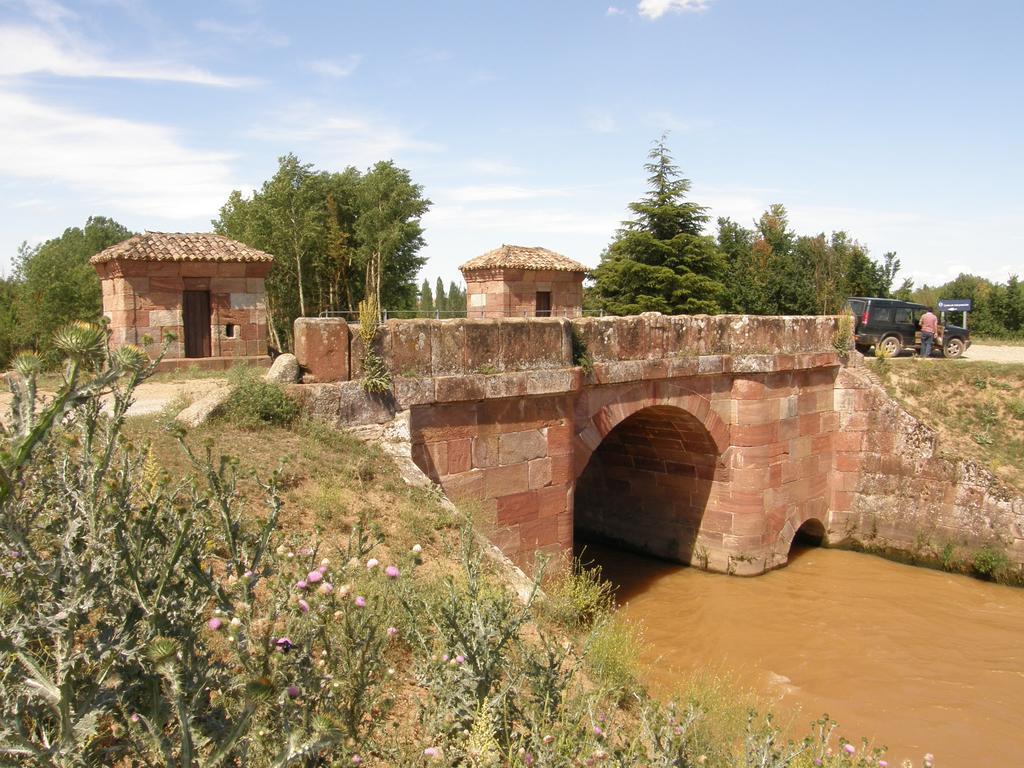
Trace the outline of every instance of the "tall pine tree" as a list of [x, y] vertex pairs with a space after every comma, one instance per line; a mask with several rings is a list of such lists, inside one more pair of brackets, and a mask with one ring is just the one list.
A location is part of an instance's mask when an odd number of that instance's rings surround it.
[[668, 314], [718, 313], [721, 309], [724, 289], [720, 280], [725, 271], [725, 258], [712, 238], [701, 233], [708, 218], [706, 207], [684, 200], [691, 184], [674, 165], [663, 135], [649, 153], [650, 162], [645, 165], [650, 190], [643, 199], [628, 205], [635, 218], [625, 222], [604, 254], [595, 272], [594, 300], [607, 312], [619, 315], [656, 311]]

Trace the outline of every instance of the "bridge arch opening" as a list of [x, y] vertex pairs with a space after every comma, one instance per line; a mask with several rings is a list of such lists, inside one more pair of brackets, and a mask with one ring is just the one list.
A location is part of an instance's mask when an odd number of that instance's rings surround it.
[[792, 538], [787, 555], [786, 562], [789, 563], [810, 550], [820, 547], [825, 542], [826, 530], [822, 522], [815, 518], [809, 518], [801, 524]]
[[574, 537], [580, 541], [601, 541], [686, 564], [702, 564], [698, 536], [715, 480], [721, 469], [720, 455], [713, 439], [701, 421], [688, 411], [672, 406], [653, 406], [638, 411], [615, 426], [591, 455], [576, 484], [573, 515]]

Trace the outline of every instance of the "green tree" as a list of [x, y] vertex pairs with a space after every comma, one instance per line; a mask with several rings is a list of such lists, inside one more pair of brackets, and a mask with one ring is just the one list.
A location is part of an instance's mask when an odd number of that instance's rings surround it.
[[445, 314], [449, 309], [449, 301], [446, 295], [442, 279], [439, 276], [436, 281], [435, 290], [435, 305], [436, 309]]
[[217, 232], [272, 254], [276, 261], [266, 281], [270, 339], [279, 350], [290, 347], [293, 321], [298, 316], [313, 316], [324, 310], [344, 308], [352, 311], [364, 297], [371, 270], [383, 270], [369, 280], [375, 294], [383, 287], [383, 309], [415, 308], [415, 276], [424, 262], [417, 254], [422, 242], [419, 220], [428, 205], [405, 171], [389, 163], [379, 163], [364, 175], [352, 167], [336, 173], [317, 171], [291, 154], [280, 158], [277, 173], [246, 199], [239, 190], [232, 192], [213, 224]]
[[5, 370], [17, 348], [16, 335], [18, 327], [16, 309], [17, 283], [12, 279], [0, 278], [0, 370]]
[[435, 306], [429, 282], [425, 277], [422, 283], [419, 295], [418, 309], [421, 317], [433, 317]]
[[449, 311], [456, 313], [466, 313], [466, 292], [464, 287], [459, 287], [454, 281], [450, 281], [447, 295], [447, 302]]
[[18, 346], [45, 350], [55, 330], [73, 320], [97, 321], [102, 313], [101, 281], [88, 260], [98, 252], [131, 237], [133, 233], [112, 219], [96, 216], [88, 219], [84, 227], [70, 227], [62, 235], [34, 247], [23, 244], [19, 251], [15, 265], [15, 280], [17, 284], [14, 300], [16, 325], [13, 341]]
[[645, 165], [648, 176], [649, 192], [643, 199], [628, 205], [635, 217], [625, 222], [601, 258], [601, 262], [594, 272], [593, 298], [608, 312], [619, 315], [653, 311], [669, 314], [719, 312], [725, 288], [720, 280], [726, 270], [725, 258], [713, 239], [701, 234], [708, 219], [706, 207], [684, 200], [690, 188], [690, 181], [680, 175], [662, 136], [649, 153], [650, 162]]
[[376, 163], [363, 177], [357, 191], [358, 216], [355, 223], [356, 239], [366, 267], [365, 291], [376, 295], [378, 307], [411, 308], [414, 304], [415, 287], [410, 278], [418, 273], [426, 260], [417, 254], [424, 243], [420, 220], [429, 208], [430, 201], [423, 197], [421, 186], [413, 183], [408, 172], [388, 161]]

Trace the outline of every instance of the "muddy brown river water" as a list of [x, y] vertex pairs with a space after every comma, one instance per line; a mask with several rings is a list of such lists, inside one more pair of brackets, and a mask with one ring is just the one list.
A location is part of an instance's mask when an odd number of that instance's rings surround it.
[[887, 757], [890, 767], [909, 757], [918, 766], [925, 751], [935, 754], [937, 768], [975, 768], [981, 766], [1024, 766], [1024, 591], [839, 550], [813, 549], [795, 552], [788, 567], [754, 578], [729, 577], [640, 557], [587, 543], [584, 558], [602, 566], [606, 576], [619, 586], [618, 596], [628, 616], [645, 624], [644, 658], [652, 667], [650, 684], [665, 690], [703, 668], [732, 670], [742, 684], [775, 701], [775, 710], [802, 725], [826, 712], [842, 725], [838, 732], [856, 741], [863, 735], [889, 747]]

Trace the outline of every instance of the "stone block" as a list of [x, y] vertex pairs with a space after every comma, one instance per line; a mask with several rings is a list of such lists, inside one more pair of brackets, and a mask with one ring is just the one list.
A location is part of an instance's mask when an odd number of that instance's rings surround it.
[[350, 334], [347, 321], [340, 318], [298, 318], [294, 324], [294, 345], [296, 358], [308, 378], [312, 382], [348, 381], [350, 376]]
[[531, 489], [536, 489], [541, 488], [550, 484], [552, 475], [552, 462], [550, 458], [540, 458], [529, 461], [528, 465], [529, 485]]
[[538, 500], [537, 491], [529, 490], [504, 496], [497, 498], [497, 507], [496, 522], [501, 525], [512, 525], [536, 519], [538, 515]]
[[401, 320], [399, 321], [388, 321], [384, 330], [389, 336], [389, 355], [387, 363], [394, 374], [409, 377], [420, 377], [433, 375], [431, 349], [433, 333], [432, 327], [436, 321], [426, 320]]
[[477, 375], [468, 375], [464, 374], [455, 376], [444, 376], [435, 378], [435, 396], [438, 403], [451, 402], [465, 402], [485, 399], [487, 391], [487, 376]]
[[547, 438], [540, 430], [529, 430], [517, 432], [511, 432], [499, 435], [499, 465], [507, 465], [527, 461], [545, 456], [547, 452]]
[[493, 467], [481, 470], [484, 476], [483, 494], [487, 497], [497, 499], [501, 497], [523, 492], [529, 490], [528, 466], [525, 462], [513, 465]]
[[431, 343], [430, 347], [431, 361], [431, 370], [435, 376], [452, 375], [466, 373], [466, 336], [465, 327], [469, 321], [461, 319], [455, 319], [431, 324]]
[[486, 374], [492, 374], [505, 370], [501, 352], [501, 321], [496, 319], [485, 319], [465, 323], [464, 328], [466, 367], [471, 372]]

